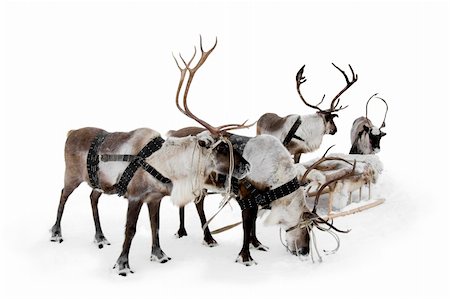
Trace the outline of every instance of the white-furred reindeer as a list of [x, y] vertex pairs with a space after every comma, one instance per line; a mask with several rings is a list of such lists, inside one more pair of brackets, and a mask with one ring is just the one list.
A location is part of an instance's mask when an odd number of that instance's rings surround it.
[[[92, 187], [91, 200], [96, 231], [95, 239], [100, 248], [105, 244], [110, 245], [101, 230], [97, 206], [101, 193], [112, 194], [118, 193], [128, 199], [128, 206], [125, 236], [122, 251], [116, 263], [120, 275], [126, 275], [131, 272], [128, 259], [131, 243], [136, 231], [137, 218], [143, 203], [147, 203], [152, 227], [152, 250], [151, 259], [163, 263], [171, 259], [160, 249], [159, 238], [159, 211], [162, 198], [167, 195], [171, 195], [171, 200], [175, 205], [182, 206], [191, 201], [205, 188], [215, 188], [207, 184], [210, 173], [232, 174], [238, 178], [244, 177], [249, 170], [249, 165], [238, 152], [230, 148], [231, 143], [223, 137], [224, 130], [245, 127], [245, 125], [226, 125], [219, 127], [213, 127], [190, 112], [187, 106], [187, 94], [196, 70], [203, 64], [218, 42], [208, 51], [204, 52], [200, 41], [202, 51], [200, 60], [194, 68], [189, 68], [192, 59], [181, 72], [180, 82], [176, 96], [176, 105], [182, 113], [195, 120], [209, 130], [193, 136], [178, 138], [173, 137], [163, 140], [158, 132], [151, 129], [138, 129], [134, 131], [110, 133], [98, 128], [85, 128], [69, 132], [65, 148], [65, 160], [66, 166], [64, 184], [58, 209], [56, 222], [51, 230], [51, 241], [62, 242], [61, 228], [60, 224], [65, 204], [69, 196], [82, 182], [87, 182]], [[179, 106], [178, 99], [187, 70], [189, 73], [188, 83], [185, 88], [183, 101], [184, 109]]]
[[333, 63], [333, 66], [339, 70], [343, 75], [346, 81], [346, 85], [332, 100], [329, 108], [324, 110], [318, 107], [323, 102], [325, 95], [317, 105], [312, 105], [306, 101], [301, 92], [300, 87], [307, 80], [303, 75], [305, 66], [301, 67], [296, 76], [297, 90], [301, 100], [309, 107], [318, 111], [316, 113], [308, 115], [289, 115], [285, 117], [281, 117], [273, 113], [267, 113], [261, 116], [257, 123], [257, 134], [269, 134], [274, 136], [280, 140], [294, 157], [295, 163], [299, 162], [301, 154], [311, 152], [316, 150], [320, 147], [324, 135], [327, 134], [333, 135], [338, 131], [333, 119], [339, 116], [335, 113], [349, 106], [338, 107], [341, 95], [351, 86], [357, 81], [358, 77], [354, 72], [350, 64], [349, 66], [353, 76], [350, 81], [347, 74]]
[[[295, 178], [301, 184], [303, 179], [310, 181], [314, 185], [325, 183], [325, 176], [318, 171], [312, 170], [308, 173], [307, 177], [302, 178], [307, 170], [303, 165], [294, 163], [290, 154], [278, 139], [270, 135], [263, 134], [249, 139], [244, 149], [243, 156], [251, 165], [250, 171], [244, 179], [240, 181], [240, 191], [241, 201], [251, 200], [254, 194], [251, 190], [247, 189], [245, 181], [251, 184], [257, 191], [262, 193], [285, 186]], [[305, 187], [301, 186], [293, 192], [284, 194], [278, 198], [270, 202], [268, 211], [269, 215], [266, 219], [265, 223], [271, 225], [279, 225], [285, 229], [296, 225], [301, 219], [303, 214], [310, 212], [306, 206], [305, 201]], [[243, 246], [236, 261], [248, 266], [255, 264], [249, 250], [254, 231], [256, 216], [257, 218], [258, 206], [251, 206], [242, 210], [244, 237]], [[309, 235], [307, 229], [298, 227], [287, 234], [290, 251], [294, 254], [305, 256], [309, 255]]]
[[[370, 154], [377, 154], [380, 150], [380, 139], [386, 135], [386, 133], [381, 131], [382, 128], [385, 127], [385, 121], [388, 110], [388, 105], [385, 100], [377, 96], [377, 94], [373, 94], [369, 99], [366, 104], [366, 115], [355, 120], [352, 126], [351, 133], [351, 142], [352, 146], [349, 154], [361, 154], [365, 155]], [[370, 101], [374, 97], [384, 102], [386, 106], [386, 110], [382, 124], [379, 128], [373, 125], [368, 116], [368, 105]]]

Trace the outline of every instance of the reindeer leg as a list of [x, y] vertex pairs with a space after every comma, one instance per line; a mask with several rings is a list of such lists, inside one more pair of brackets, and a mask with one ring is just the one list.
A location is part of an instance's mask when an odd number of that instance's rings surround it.
[[369, 193], [368, 196], [369, 194], [369, 198], [367, 199], [371, 200], [371, 182], [369, 182], [368, 187], [369, 191], [368, 189]]
[[256, 265], [256, 263], [251, 256], [250, 253], [249, 247], [251, 236], [252, 227], [257, 215], [257, 207], [252, 208], [248, 208], [242, 211], [243, 225], [244, 236], [243, 241], [243, 246], [236, 260], [236, 262], [240, 263], [246, 266]]
[[[202, 229], [206, 223], [206, 217], [204, 211], [204, 199], [206, 195], [206, 192], [202, 192], [195, 204], [200, 220]], [[204, 230], [204, 239], [203, 244], [210, 247], [214, 247], [218, 245], [217, 241], [213, 238], [209, 229], [207, 226]]]
[[268, 251], [269, 249], [270, 248], [264, 245], [257, 239], [256, 234], [256, 219], [257, 217], [253, 218], [252, 229], [250, 233], [250, 248], [252, 249], [256, 249], [262, 251]]
[[347, 205], [351, 204], [352, 202], [352, 192], [349, 192], [349, 197], [348, 198]]
[[102, 193], [93, 189], [90, 195], [91, 203], [91, 204], [93, 215], [96, 230], [94, 242], [97, 244], [100, 249], [105, 245], [110, 245], [110, 243], [105, 237], [102, 231], [99, 217], [98, 208], [98, 202], [100, 197]]
[[178, 238], [182, 238], [183, 236], [187, 236], [187, 233], [185, 227], [185, 207], [180, 207], [179, 210], [179, 215], [180, 225], [178, 230], [176, 234], [175, 232], [175, 237]]
[[128, 255], [129, 257], [129, 252], [132, 240], [136, 232], [136, 224], [138, 219], [139, 213], [143, 203], [141, 200], [136, 200], [130, 201], [129, 199], [128, 206], [126, 225], [125, 234], [125, 239], [123, 244], [122, 251], [114, 267], [114, 268], [118, 268], [118, 274], [122, 276], [127, 276], [128, 273], [134, 273], [130, 270]]
[[361, 201], [362, 197], [362, 185], [359, 189], [359, 201]]
[[150, 260], [152, 261], [156, 261], [161, 263], [165, 263], [172, 259], [164, 253], [160, 247], [159, 236], [159, 229], [160, 221], [159, 217], [160, 211], [160, 205], [162, 197], [154, 199], [147, 203], [148, 208], [149, 212], [151, 225], [152, 235], [152, 252]]
[[68, 198], [75, 189], [80, 185], [81, 181], [76, 181], [78, 182], [74, 182], [71, 184], [65, 184], [65, 185], [61, 192], [60, 201], [58, 208], [57, 214], [57, 218], [55, 223], [51, 229], [51, 236], [50, 241], [55, 242], [61, 243], [63, 240], [62, 236], [61, 227], [60, 227], [62, 215], [64, 210], [65, 204]]

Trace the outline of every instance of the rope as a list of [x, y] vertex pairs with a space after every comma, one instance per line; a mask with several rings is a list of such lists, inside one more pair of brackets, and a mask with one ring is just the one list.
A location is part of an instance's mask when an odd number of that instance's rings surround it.
[[[234, 196], [232, 193], [232, 184], [231, 182], [234, 169], [234, 158], [233, 147], [231, 142], [228, 138], [221, 136], [219, 140], [209, 148], [211, 154], [213, 149], [223, 142], [228, 145], [230, 158], [229, 165], [229, 171], [227, 179], [225, 186], [225, 193], [223, 193], [223, 198], [220, 204], [217, 212], [203, 225], [202, 229], [205, 230], [213, 219], [217, 216], [222, 209], [227, 205]], [[224, 229], [224, 228], [216, 230], [218, 233], [227, 230], [236, 226], [241, 223], [237, 223], [229, 226], [231, 227]]]

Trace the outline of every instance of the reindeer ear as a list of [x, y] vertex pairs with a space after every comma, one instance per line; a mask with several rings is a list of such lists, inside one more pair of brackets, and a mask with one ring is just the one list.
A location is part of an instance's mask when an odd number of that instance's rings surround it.
[[364, 125], [363, 124], [363, 128], [365, 132], [369, 132], [370, 130], [370, 128], [368, 126]]
[[381, 133], [381, 137], [385, 136], [387, 134], [384, 132], [379, 132]]

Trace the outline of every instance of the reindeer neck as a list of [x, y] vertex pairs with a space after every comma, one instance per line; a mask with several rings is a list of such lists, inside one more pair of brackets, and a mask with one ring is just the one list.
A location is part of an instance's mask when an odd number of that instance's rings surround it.
[[180, 138], [170, 137], [166, 140], [161, 149], [148, 158], [147, 157], [147, 162], [160, 171], [165, 176], [173, 180], [184, 178], [191, 175], [194, 170], [198, 170], [195, 163], [204, 163], [204, 155], [202, 155], [202, 148], [198, 147], [195, 137], [189, 136]]
[[320, 147], [325, 131], [325, 125], [322, 117], [316, 113], [302, 116], [302, 123], [297, 131], [297, 132], [303, 139], [305, 143], [309, 150], [314, 150]]

